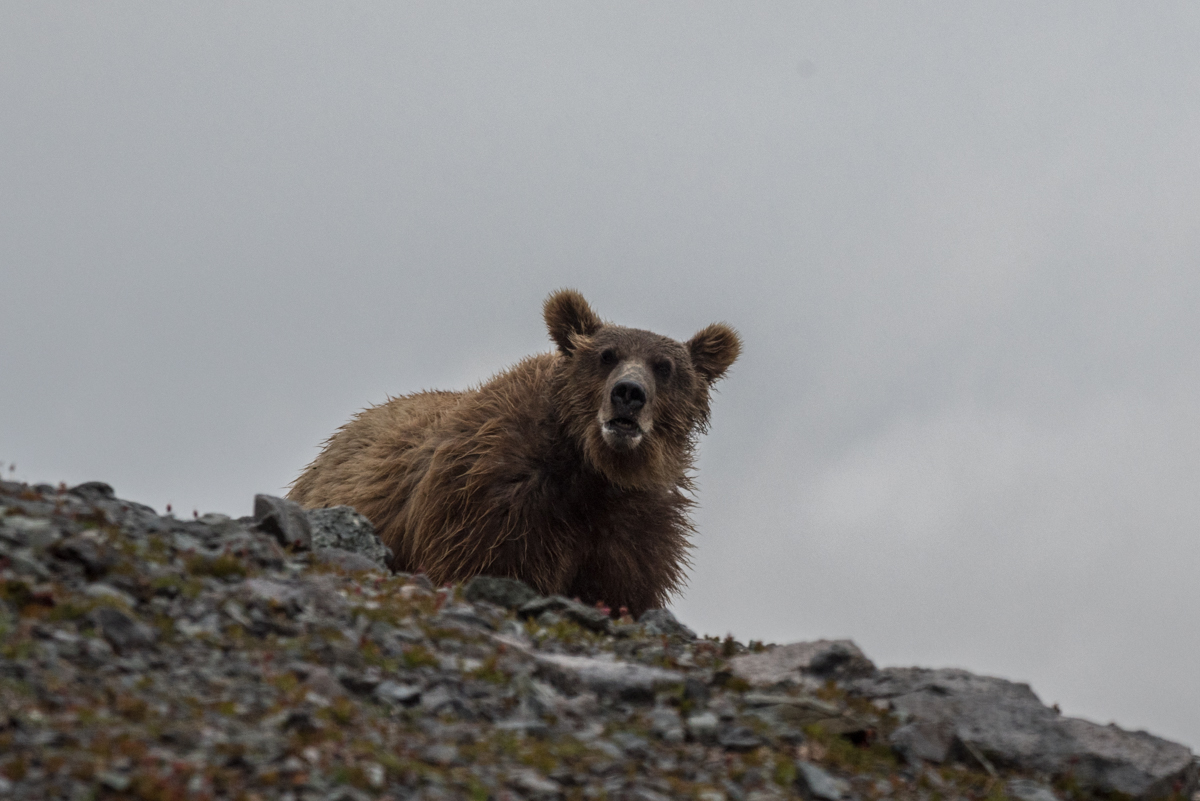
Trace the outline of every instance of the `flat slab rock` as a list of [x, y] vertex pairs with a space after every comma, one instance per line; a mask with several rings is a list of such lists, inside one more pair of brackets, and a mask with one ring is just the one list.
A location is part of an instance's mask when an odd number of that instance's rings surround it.
[[730, 668], [734, 675], [755, 686], [770, 686], [780, 684], [804, 684], [806, 679], [815, 679], [820, 682], [830, 679], [841, 680], [873, 675], [876, 667], [851, 640], [819, 640], [778, 646], [766, 651], [734, 657], [730, 662]]
[[538, 654], [535, 658], [538, 672], [562, 689], [573, 693], [583, 689], [591, 690], [601, 696], [615, 697], [627, 700], [641, 700], [652, 699], [657, 689], [685, 682], [685, 676], [680, 672], [617, 660], [606, 656], [596, 657], [550, 654], [546, 655]]
[[890, 668], [845, 684], [852, 693], [872, 699], [886, 699], [894, 710], [910, 721], [892, 734], [891, 745], [910, 757], [939, 763], [951, 760], [983, 762], [1021, 770], [1075, 779], [1080, 785], [1101, 792], [1115, 792], [1142, 798], [1161, 797], [1176, 792], [1191, 793], [1197, 784], [1197, 762], [1189, 748], [1142, 731], [1134, 732], [1060, 715], [1055, 709], [1045, 706], [1028, 685], [953, 669]]

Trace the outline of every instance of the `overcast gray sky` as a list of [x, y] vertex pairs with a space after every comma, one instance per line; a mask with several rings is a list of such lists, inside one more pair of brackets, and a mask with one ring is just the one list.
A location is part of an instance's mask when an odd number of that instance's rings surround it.
[[702, 632], [775, 641], [851, 636], [879, 663], [954, 666], [1025, 681], [1067, 712], [1200, 745], [1200, 536], [1200, 56], [1200, 7], [1193, 4], [1017, 3], [288, 3], [3, 3], [0, 23], [0, 456], [22, 481], [108, 480], [122, 496], [163, 508], [249, 514], [254, 492], [281, 493], [331, 432], [362, 406], [422, 388], [465, 388], [526, 355], [548, 348], [539, 303], [558, 286], [579, 287], [605, 318], [682, 338], [718, 319], [742, 331], [745, 354], [720, 386], [711, 433], [702, 444], [696, 564], [676, 613]]

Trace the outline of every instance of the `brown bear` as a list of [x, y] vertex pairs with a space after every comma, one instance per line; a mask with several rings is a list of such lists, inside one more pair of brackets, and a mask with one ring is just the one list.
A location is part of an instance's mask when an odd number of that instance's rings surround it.
[[661, 606], [682, 583], [687, 562], [691, 481], [695, 441], [709, 421], [710, 388], [739, 356], [740, 340], [724, 323], [707, 326], [684, 344], [656, 333], [603, 323], [577, 291], [560, 290], [545, 300], [544, 318], [558, 352], [529, 357], [479, 387], [460, 392], [432, 391], [399, 397], [362, 411], [330, 438], [321, 453], [293, 484], [288, 497], [309, 508], [348, 504], [370, 519], [394, 554], [393, 569], [425, 572], [436, 585], [484, 574], [522, 579], [543, 594], [560, 594], [638, 614]]

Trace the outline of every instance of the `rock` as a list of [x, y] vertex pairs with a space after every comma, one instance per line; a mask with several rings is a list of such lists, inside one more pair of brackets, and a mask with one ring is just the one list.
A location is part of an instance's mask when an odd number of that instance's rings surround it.
[[518, 611], [522, 617], [537, 617], [547, 612], [555, 613], [593, 631], [600, 633], [612, 633], [612, 621], [606, 612], [560, 596], [538, 597], [522, 605]]
[[67, 490], [69, 494], [76, 496], [85, 500], [98, 500], [103, 499], [108, 500], [115, 499], [115, 493], [113, 488], [106, 483], [98, 481], [91, 481], [82, 483]]
[[392, 550], [382, 543], [369, 520], [348, 505], [307, 510], [306, 514], [310, 526], [312, 549], [337, 548], [357, 554], [370, 560], [377, 569], [387, 570], [393, 556]]
[[718, 717], [710, 711], [689, 716], [686, 722], [688, 734], [692, 740], [704, 743], [712, 743], [716, 741], [719, 723]]
[[127, 593], [117, 588], [105, 583], [93, 583], [84, 588], [84, 594], [91, 598], [102, 599], [116, 602], [125, 607], [131, 609], [136, 605], [136, 599]]
[[345, 690], [343, 686], [330, 669], [325, 666], [302, 662], [292, 664], [292, 670], [308, 689], [326, 699], [335, 699], [345, 695]]
[[157, 639], [157, 632], [152, 628], [111, 607], [99, 607], [89, 614], [105, 638], [118, 653], [125, 654], [135, 649], [153, 645]]
[[899, 727], [888, 737], [888, 743], [906, 762], [917, 763], [921, 760], [942, 763], [948, 759], [954, 742], [954, 733], [952, 727], [947, 723], [921, 719]]
[[[925, 801], [1004, 792], [1015, 801], [1058, 801], [1044, 781], [1071, 787], [1072, 798], [1148, 798], [1172, 792], [1185, 799], [1195, 786], [1190, 751], [1149, 735], [1062, 717], [1044, 706], [1026, 686], [957, 671], [873, 670], [848, 642], [808, 643], [748, 655], [739, 644], [696, 640], [665, 610], [613, 627], [604, 611], [561, 598], [543, 599], [515, 581], [486, 579], [434, 591], [425, 577], [381, 572], [377, 562], [339, 546], [289, 553], [247, 519], [212, 514], [182, 521], [94, 488], [74, 494], [0, 481], [0, 706], [1, 794], [24, 798], [150, 795], [288, 797], [310, 801], [361, 801], [365, 798], [625, 798], [653, 801], [686, 796], [709, 801], [770, 801], [783, 797]], [[889, 706], [902, 723], [889, 742], [911, 762], [903, 771], [865, 752], [863, 764], [834, 737], [861, 744], [894, 728]], [[773, 786], [791, 776], [797, 753], [810, 760], [791, 788]], [[261, 517], [289, 520], [289, 506], [271, 501]], [[829, 678], [842, 685], [833, 695], [810, 695]], [[728, 652], [742, 675], [763, 680], [756, 688], [734, 678]], [[528, 619], [582, 624], [538, 630]], [[340, 565], [354, 572], [310, 570], [317, 563]], [[963, 770], [941, 771], [936, 762], [960, 760]], [[806, 742], [803, 728], [812, 723], [823, 731]], [[147, 746], [128, 751], [115, 740]]]
[[455, 695], [445, 686], [438, 686], [432, 690], [422, 694], [419, 702], [422, 710], [426, 714], [434, 715], [447, 706], [455, 704], [458, 700]]
[[323, 797], [321, 801], [374, 801], [374, 796], [352, 787], [343, 786], [335, 789]]
[[508, 781], [514, 788], [535, 798], [552, 798], [562, 796], [562, 787], [558, 782], [543, 776], [531, 769], [520, 769], [509, 772]]
[[284, 546], [300, 550], [309, 550], [312, 545], [312, 535], [310, 523], [304, 509], [298, 504], [290, 500], [263, 494], [255, 495], [254, 514], [254, 524], [259, 530], [272, 535]]
[[247, 527], [243, 522], [233, 519], [226, 515], [218, 513], [207, 513], [197, 518], [197, 522], [211, 529], [220, 537], [230, 537], [245, 533]]
[[853, 679], [872, 675], [876, 667], [851, 640], [820, 640], [777, 646], [763, 652], [737, 656], [730, 660], [730, 667], [734, 675], [755, 686], [769, 686], [786, 683], [802, 683], [806, 677], [820, 681]]
[[1061, 769], [1049, 771], [1061, 775], [1071, 774], [1082, 786], [1133, 796], [1157, 798], [1171, 795], [1178, 786], [1193, 792], [1197, 786], [1197, 764], [1189, 748], [1142, 731], [1129, 732], [1111, 724], [1105, 726], [1081, 719], [1061, 718], [1058, 724], [1072, 743], [1053, 763]]
[[1049, 787], [1036, 781], [1026, 779], [1016, 779], [1008, 781], [1005, 786], [1006, 794], [1016, 801], [1061, 801]]
[[518, 609], [540, 597], [537, 592], [523, 582], [510, 578], [483, 576], [477, 576], [468, 581], [463, 590], [463, 594], [466, 600], [472, 602], [485, 602], [509, 609]]
[[678, 711], [670, 707], [657, 707], [650, 713], [651, 731], [656, 737], [670, 743], [680, 743], [684, 741], [685, 737], [684, 727]]
[[128, 775], [114, 771], [103, 771], [96, 776], [100, 784], [107, 789], [120, 793], [124, 792], [130, 788], [132, 781]]
[[89, 536], [77, 535], [57, 542], [52, 548], [54, 555], [61, 559], [75, 562], [81, 565], [89, 579], [96, 579], [106, 574], [118, 561], [117, 553], [109, 546]]
[[747, 713], [761, 719], [771, 727], [776, 737], [785, 742], [799, 743], [804, 741], [803, 728], [818, 723], [826, 735], [841, 736], [867, 735], [873, 725], [841, 710], [836, 706], [807, 695], [796, 696], [783, 694], [748, 692], [743, 697], [743, 704]]
[[452, 744], [441, 743], [427, 747], [421, 752], [420, 757], [425, 762], [436, 765], [443, 766], [448, 766], [460, 762], [460, 756], [457, 747]]
[[1190, 749], [1143, 732], [1134, 732], [1060, 716], [1056, 710], [1043, 705], [1028, 685], [953, 669], [889, 668], [849, 684], [850, 691], [869, 698], [888, 699], [893, 709], [912, 721], [892, 734], [893, 743], [902, 753], [936, 762], [954, 760], [1070, 778], [1082, 787], [1101, 793], [1117, 793], [1146, 798], [1170, 794], [1176, 786], [1189, 790], [1196, 784], [1196, 765]]
[[476, 613], [475, 608], [467, 604], [448, 604], [435, 616], [435, 623], [439, 625], [445, 624], [494, 630], [495, 626], [492, 621]]
[[600, 695], [635, 701], [652, 701], [656, 689], [683, 683], [683, 675], [677, 672], [608, 658], [549, 654], [545, 655], [539, 654], [534, 657], [538, 671], [567, 692], [574, 693], [585, 687]]
[[796, 787], [805, 798], [823, 801], [839, 801], [849, 795], [850, 787], [848, 782], [834, 777], [818, 766], [803, 760], [796, 760]]
[[38, 549], [43, 548], [59, 539], [61, 534], [51, 521], [41, 518], [28, 517], [23, 515], [0, 516], [0, 538], [17, 546]]
[[746, 692], [742, 699], [744, 705], [748, 707], [789, 707], [808, 711], [812, 719], [810, 722], [824, 718], [838, 717], [842, 714], [841, 710], [836, 706], [811, 696], [804, 695], [799, 696], [775, 693]]
[[29, 548], [21, 548], [8, 553], [7, 557], [10, 567], [14, 573], [44, 581], [51, 578], [51, 574], [37, 557], [33, 550]]
[[719, 729], [716, 739], [718, 745], [727, 750], [742, 752], [752, 751], [764, 744], [764, 740], [748, 727], [744, 726], [730, 726]]
[[624, 731], [619, 731], [612, 734], [610, 739], [626, 755], [638, 758], [644, 758], [650, 751], [650, 744], [647, 739], [632, 732]]
[[297, 580], [285, 581], [257, 577], [244, 580], [234, 587], [232, 595], [244, 601], [248, 606], [280, 611], [288, 615], [295, 615], [306, 609], [310, 609], [321, 614], [339, 618], [347, 613], [348, 605], [346, 599], [336, 591], [334, 584], [326, 576], [307, 576]]
[[494, 725], [497, 730], [515, 733], [524, 736], [524, 735], [542, 737], [549, 733], [549, 727], [542, 719], [519, 717], [499, 722]]
[[332, 566], [350, 572], [373, 570], [377, 571], [383, 569], [378, 563], [358, 553], [335, 547], [316, 549], [313, 554], [314, 561], [319, 564]]
[[638, 621], [646, 634], [654, 636], [677, 636], [690, 640], [696, 640], [696, 633], [688, 627], [680, 623], [668, 609], [653, 609], [645, 612]]

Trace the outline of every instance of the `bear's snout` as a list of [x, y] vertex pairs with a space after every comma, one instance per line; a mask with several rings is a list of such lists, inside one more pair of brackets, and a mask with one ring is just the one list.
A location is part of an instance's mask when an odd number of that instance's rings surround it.
[[652, 400], [653, 389], [648, 371], [643, 364], [636, 362], [627, 362], [616, 369], [609, 378], [607, 400], [598, 417], [603, 440], [611, 449], [627, 451], [636, 449], [652, 427], [652, 417], [648, 408]]
[[617, 416], [632, 416], [646, 404], [646, 392], [644, 387], [638, 382], [631, 380], [623, 380], [616, 383], [612, 390], [610, 398]]

